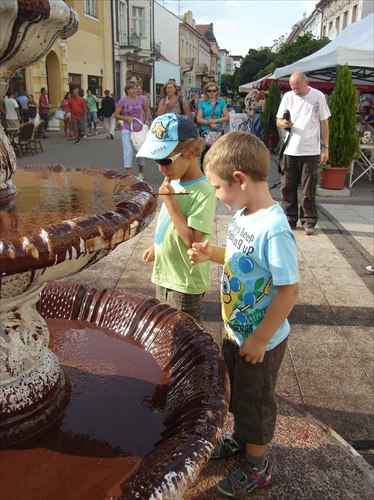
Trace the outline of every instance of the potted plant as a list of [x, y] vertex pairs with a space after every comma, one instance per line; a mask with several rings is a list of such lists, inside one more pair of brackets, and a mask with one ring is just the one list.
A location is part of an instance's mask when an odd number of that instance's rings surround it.
[[357, 101], [355, 88], [352, 82], [352, 76], [347, 64], [339, 71], [334, 91], [329, 102], [331, 114], [329, 121], [329, 160], [322, 168], [321, 187], [327, 189], [343, 189], [345, 184], [346, 175], [352, 162], [360, 155], [359, 140], [359, 134], [357, 129], [356, 116]]
[[266, 101], [265, 105], [264, 112], [260, 117], [261, 124], [265, 132], [265, 136], [266, 146], [270, 148], [274, 148], [278, 145], [279, 139], [278, 130], [276, 124], [276, 114], [278, 110], [280, 104], [281, 98], [281, 94], [275, 80], [271, 84]]

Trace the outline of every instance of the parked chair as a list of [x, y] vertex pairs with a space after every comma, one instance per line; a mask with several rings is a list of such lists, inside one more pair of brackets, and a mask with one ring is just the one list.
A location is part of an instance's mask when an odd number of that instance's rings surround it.
[[35, 152], [36, 155], [38, 151], [38, 147], [42, 153], [43, 151], [41, 140], [43, 134], [44, 128], [44, 123], [41, 119], [36, 125], [34, 131], [32, 140], [30, 144], [31, 146], [31, 150]]
[[14, 137], [12, 144], [15, 150], [19, 154], [21, 158], [24, 151], [30, 151], [34, 156], [34, 153], [31, 147], [31, 142], [33, 137], [34, 125], [30, 122], [26, 122], [20, 126], [18, 132]]

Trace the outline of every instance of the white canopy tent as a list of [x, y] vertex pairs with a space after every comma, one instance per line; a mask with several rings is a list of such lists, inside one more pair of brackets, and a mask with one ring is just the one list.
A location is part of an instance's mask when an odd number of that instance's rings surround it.
[[239, 92], [249, 92], [254, 89], [262, 89], [267, 83], [266, 81], [269, 79], [273, 79], [273, 74], [269, 74], [265, 76], [253, 82], [252, 82], [239, 86]]
[[275, 79], [285, 79], [291, 75], [294, 71], [301, 71], [307, 74], [308, 78], [311, 82], [335, 82], [337, 69], [340, 66], [347, 64], [352, 72], [352, 80], [355, 85], [369, 86], [374, 87], [374, 14], [372, 13], [363, 19], [348, 26], [333, 40], [320, 50], [290, 65], [276, 69], [272, 77]]

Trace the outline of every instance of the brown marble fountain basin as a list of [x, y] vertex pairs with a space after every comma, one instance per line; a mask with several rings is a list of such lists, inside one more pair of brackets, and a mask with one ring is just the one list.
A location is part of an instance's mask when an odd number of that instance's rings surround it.
[[56, 357], [49, 349], [49, 333], [44, 321], [33, 307], [44, 284], [76, 273], [103, 258], [117, 246], [141, 232], [153, 219], [157, 205], [157, 199], [149, 185], [133, 176], [122, 175], [112, 170], [93, 167], [74, 170], [57, 165], [31, 165], [15, 172], [12, 179], [19, 194], [0, 213], [0, 306], [1, 310], [0, 327], [0, 439], [4, 442], [11, 442], [17, 436], [44, 422], [33, 415], [36, 402], [52, 413], [55, 405], [61, 407], [64, 402], [64, 377]]
[[35, 435], [2, 448], [0, 452], [0, 467], [1, 498], [8, 499], [52, 500], [121, 498], [126, 499], [180, 499], [197, 477], [208, 460], [221, 429], [228, 405], [228, 381], [225, 365], [211, 336], [189, 316], [146, 296], [122, 290], [104, 290], [86, 289], [83, 285], [71, 283], [48, 283], [36, 307], [46, 321], [50, 332], [50, 348], [58, 357], [69, 388], [69, 402], [61, 414], [57, 414], [55, 420]]

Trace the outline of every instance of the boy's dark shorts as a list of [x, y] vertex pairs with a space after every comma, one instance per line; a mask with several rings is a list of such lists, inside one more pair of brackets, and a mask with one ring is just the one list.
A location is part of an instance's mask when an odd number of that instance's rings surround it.
[[263, 363], [252, 364], [245, 361], [244, 357], [240, 356], [238, 347], [228, 339], [223, 339], [222, 352], [229, 372], [231, 391], [230, 406], [229, 410], [233, 413], [235, 422], [234, 428], [245, 442], [258, 445], [268, 444], [272, 440], [275, 429], [277, 409], [274, 394], [278, 374], [287, 346], [287, 339], [273, 349], [266, 352]]
[[199, 294], [188, 294], [169, 289], [159, 285], [156, 285], [156, 298], [162, 303], [166, 303], [175, 309], [183, 311], [189, 314], [193, 317], [199, 322], [202, 322], [202, 318], [204, 313], [203, 296], [204, 298], [205, 293]]

